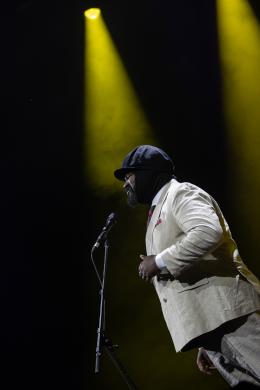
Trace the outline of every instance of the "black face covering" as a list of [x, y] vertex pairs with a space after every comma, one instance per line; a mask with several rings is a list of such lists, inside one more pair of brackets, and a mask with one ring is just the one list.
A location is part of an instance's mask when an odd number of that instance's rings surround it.
[[147, 204], [151, 205], [153, 199], [157, 193], [166, 183], [170, 181], [172, 177], [174, 177], [172, 173], [166, 172], [159, 172], [152, 170], [147, 170], [143, 171], [135, 171], [135, 189], [137, 197], [138, 202], [142, 204]]

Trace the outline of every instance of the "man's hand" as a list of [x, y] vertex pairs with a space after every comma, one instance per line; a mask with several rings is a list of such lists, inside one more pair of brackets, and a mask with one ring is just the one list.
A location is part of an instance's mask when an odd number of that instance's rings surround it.
[[140, 257], [142, 260], [142, 261], [139, 266], [138, 271], [139, 269], [139, 276], [146, 281], [150, 281], [152, 277], [159, 273], [160, 273], [160, 269], [157, 266], [155, 260], [155, 255], [146, 256], [142, 255], [140, 255]]
[[204, 348], [199, 348], [197, 358], [197, 365], [200, 371], [204, 373], [205, 374], [212, 375], [212, 370], [216, 369], [212, 362], [209, 358]]

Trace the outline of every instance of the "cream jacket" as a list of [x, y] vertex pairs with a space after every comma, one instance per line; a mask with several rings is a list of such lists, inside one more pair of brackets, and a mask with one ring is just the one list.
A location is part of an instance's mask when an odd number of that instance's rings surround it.
[[149, 224], [146, 234], [146, 245], [147, 255], [155, 255], [160, 254], [169, 272], [176, 278], [172, 281], [158, 281], [155, 276], [152, 280], [161, 303], [162, 311], [177, 352], [195, 338], [218, 327], [225, 322], [260, 309], [260, 284], [258, 280], [246, 266], [241, 259], [227, 223], [217, 203], [210, 195], [200, 188], [188, 182], [181, 183], [173, 179], [164, 187]]

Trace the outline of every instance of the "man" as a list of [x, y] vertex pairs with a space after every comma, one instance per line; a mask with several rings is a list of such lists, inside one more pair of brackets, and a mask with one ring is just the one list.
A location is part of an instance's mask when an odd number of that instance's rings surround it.
[[215, 367], [231, 387], [251, 386], [260, 388], [260, 284], [258, 280], [243, 263], [226, 221], [216, 201], [207, 193], [200, 188], [188, 182], [178, 182], [174, 176], [174, 166], [172, 160], [162, 149], [149, 145], [141, 145], [130, 151], [124, 159], [121, 167], [114, 172], [115, 177], [124, 182], [124, 189], [126, 193], [128, 204], [133, 207], [139, 204], [148, 204], [150, 208], [146, 236], [146, 247], [147, 255], [140, 255], [139, 276], [145, 280], [152, 282], [159, 297], [164, 317], [177, 352], [198, 348], [197, 364], [201, 371], [210, 374]]

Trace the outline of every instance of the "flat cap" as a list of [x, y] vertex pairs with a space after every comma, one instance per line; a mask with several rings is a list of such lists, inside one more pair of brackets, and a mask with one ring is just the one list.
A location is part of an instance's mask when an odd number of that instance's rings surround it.
[[130, 172], [138, 171], [143, 170], [147, 170], [151, 171], [173, 173], [174, 169], [174, 165], [172, 160], [165, 151], [159, 148], [151, 145], [140, 145], [135, 148], [127, 154], [122, 163], [122, 167], [114, 171], [114, 176], [119, 180], [124, 180], [126, 174]]

